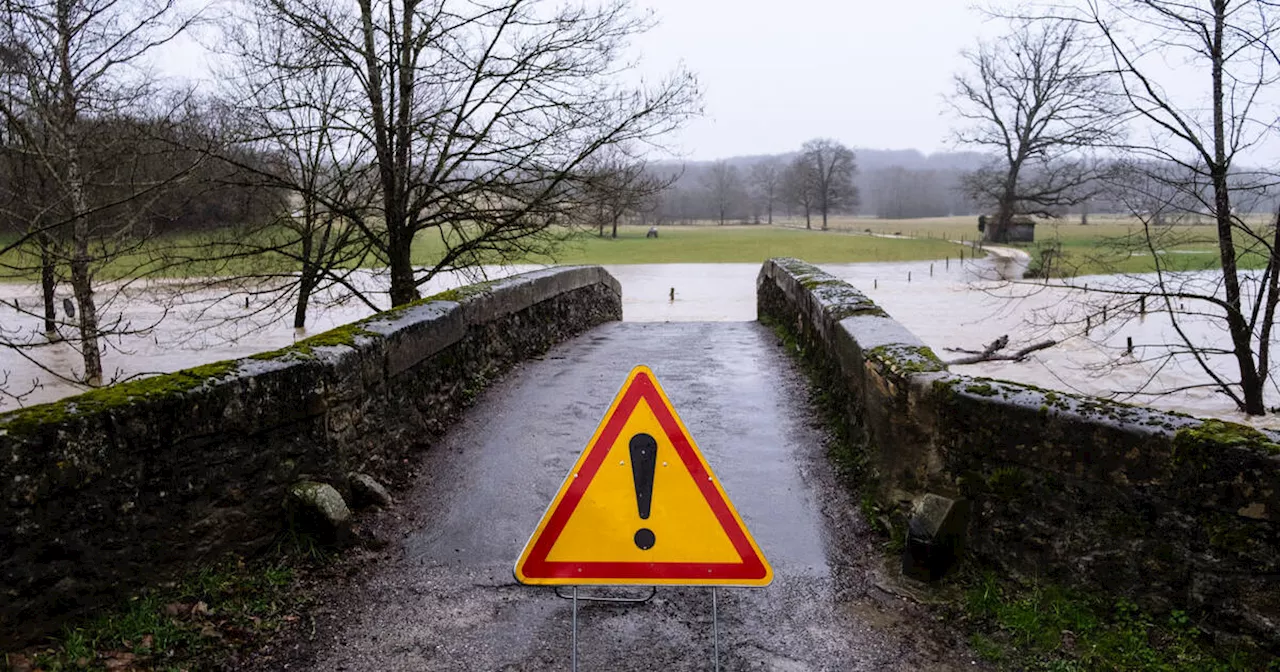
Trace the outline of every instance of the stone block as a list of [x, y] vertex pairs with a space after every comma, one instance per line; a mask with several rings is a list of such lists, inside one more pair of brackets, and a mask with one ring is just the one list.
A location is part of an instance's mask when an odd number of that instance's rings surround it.
[[909, 523], [903, 558], [903, 574], [911, 578], [923, 581], [934, 581], [941, 578], [956, 564], [963, 552], [969, 516], [969, 503], [965, 500], [954, 500], [930, 493], [924, 495], [915, 502]]
[[371, 476], [366, 474], [353, 472], [348, 475], [348, 484], [352, 494], [352, 504], [358, 508], [373, 506], [384, 508], [391, 506], [392, 499], [385, 487]]
[[313, 535], [324, 544], [337, 545], [344, 543], [350, 533], [351, 521], [351, 512], [340, 494], [331, 485], [310, 481], [302, 481], [290, 487], [286, 495], [284, 506], [291, 526], [294, 530]]

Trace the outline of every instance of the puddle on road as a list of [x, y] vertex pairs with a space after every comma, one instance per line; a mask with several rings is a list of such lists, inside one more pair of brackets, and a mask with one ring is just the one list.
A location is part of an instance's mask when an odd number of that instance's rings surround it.
[[[821, 265], [824, 269], [861, 289], [946, 360], [961, 356], [945, 348], [979, 349], [1001, 335], [1010, 334], [1013, 349], [1049, 337], [1063, 342], [1020, 363], [999, 362], [957, 367], [956, 372], [1009, 380], [1056, 389], [1101, 395], [1137, 389], [1149, 378], [1168, 389], [1204, 379], [1193, 365], [1173, 364], [1157, 372], [1152, 364], [1136, 363], [1104, 369], [1131, 336], [1137, 344], [1167, 342], [1177, 338], [1167, 320], [1158, 315], [1094, 330], [1090, 339], [1068, 335], [1064, 328], [1028, 327], [1027, 320], [1065, 305], [1066, 291], [1049, 287], [1013, 301], [975, 287], [1008, 260], [938, 261]], [[372, 309], [353, 301], [314, 309], [308, 330], [291, 329], [291, 317], [273, 311], [245, 324], [231, 324], [226, 318], [245, 314], [244, 296], [207, 290], [177, 292], [172, 283], [130, 289], [111, 310], [143, 333], [110, 339], [103, 366], [117, 377], [171, 371], [283, 347], [299, 339], [368, 316]], [[623, 286], [624, 321], [750, 321], [756, 318], [755, 285], [759, 264], [606, 265]], [[79, 392], [76, 387], [47, 374], [15, 352], [0, 352], [0, 368], [9, 374], [9, 389], [21, 391], [38, 386], [24, 401], [26, 405], [48, 401]], [[1197, 390], [1155, 399], [1133, 398], [1130, 402], [1278, 428], [1280, 419], [1251, 420], [1234, 411], [1229, 401], [1209, 390]], [[38, 320], [14, 312], [13, 299], [30, 308], [38, 303], [38, 287], [0, 283], [0, 324], [40, 340]], [[78, 367], [78, 354], [66, 343], [25, 351], [46, 365], [62, 371]], [[464, 284], [475, 279], [447, 273], [422, 288], [425, 295]], [[487, 278], [502, 277], [534, 267], [485, 268]], [[367, 287], [384, 286], [383, 279], [370, 272], [358, 280]], [[1192, 325], [1207, 339], [1218, 334], [1211, 325]], [[12, 400], [0, 398], [0, 410], [17, 406]], [[182, 301], [166, 310], [159, 306], [171, 303], [176, 293]], [[250, 309], [261, 308], [261, 298], [253, 298]], [[1223, 370], [1229, 373], [1231, 362], [1223, 361]]]

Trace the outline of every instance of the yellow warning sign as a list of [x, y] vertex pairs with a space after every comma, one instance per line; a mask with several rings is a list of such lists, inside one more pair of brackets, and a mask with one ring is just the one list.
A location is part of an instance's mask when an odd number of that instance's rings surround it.
[[639, 365], [630, 374], [589, 443], [561, 487], [517, 561], [516, 578], [526, 584], [586, 585], [591, 584], [768, 585], [773, 572], [650, 370]]

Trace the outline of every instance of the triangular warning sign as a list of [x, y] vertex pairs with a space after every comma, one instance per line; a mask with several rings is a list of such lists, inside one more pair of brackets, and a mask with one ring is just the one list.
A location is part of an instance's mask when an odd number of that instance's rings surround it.
[[632, 371], [525, 547], [515, 567], [516, 579], [525, 584], [602, 585], [632, 584], [723, 585], [761, 586], [771, 583], [773, 572], [650, 370], [642, 365]]

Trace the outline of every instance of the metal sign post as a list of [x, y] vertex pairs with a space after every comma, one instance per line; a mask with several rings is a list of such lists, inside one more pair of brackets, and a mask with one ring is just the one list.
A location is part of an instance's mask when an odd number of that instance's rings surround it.
[[[572, 586], [572, 594], [566, 595], [561, 593], [558, 586], [555, 591], [556, 597], [572, 600], [571, 614], [571, 626], [572, 630], [571, 641], [571, 672], [578, 672], [578, 600], [617, 603], [642, 604], [650, 601], [656, 594], [656, 587], [651, 587], [650, 593], [646, 596], [641, 598], [595, 597], [579, 597], [578, 586]], [[718, 609], [718, 586], [712, 586], [712, 616], [713, 638], [713, 668], [715, 672], [719, 672]]]

